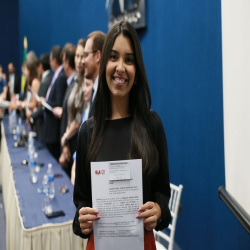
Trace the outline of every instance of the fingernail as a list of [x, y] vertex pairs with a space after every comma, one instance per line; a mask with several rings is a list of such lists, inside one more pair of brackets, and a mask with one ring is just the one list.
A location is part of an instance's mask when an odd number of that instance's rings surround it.
[[98, 213], [98, 210], [96, 209], [94, 209], [94, 212]]
[[136, 218], [139, 218], [139, 214], [138, 215], [137, 213]]
[[100, 217], [102, 216], [97, 216], [98, 219], [102, 218]]
[[139, 207], [138, 212], [141, 212], [143, 210], [140, 208]]

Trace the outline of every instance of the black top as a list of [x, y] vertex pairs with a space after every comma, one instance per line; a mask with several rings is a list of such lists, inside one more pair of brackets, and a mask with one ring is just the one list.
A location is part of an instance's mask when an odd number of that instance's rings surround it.
[[[154, 175], [146, 173], [143, 173], [143, 202], [144, 204], [149, 201], [157, 202], [160, 206], [162, 215], [157, 225], [156, 230], [161, 230], [167, 227], [171, 218], [170, 212], [168, 207], [168, 203], [170, 196], [169, 173], [168, 168], [168, 154], [166, 137], [162, 123], [160, 118], [155, 111], [151, 111], [150, 120], [153, 139], [159, 154], [159, 166], [158, 170]], [[93, 116], [83, 124], [79, 133], [77, 148], [76, 169], [74, 195], [74, 202], [77, 209], [73, 224], [73, 230], [75, 234], [83, 238], [87, 238], [88, 236], [81, 233], [80, 225], [78, 219], [79, 215], [78, 211], [83, 207], [92, 207], [91, 182], [91, 176], [87, 171], [85, 165], [85, 161], [87, 153], [87, 149], [90, 142], [93, 130]], [[115, 120], [107, 120], [106, 123], [101, 146], [97, 159], [97, 161], [127, 160], [130, 148], [131, 136], [131, 125], [132, 117]]]

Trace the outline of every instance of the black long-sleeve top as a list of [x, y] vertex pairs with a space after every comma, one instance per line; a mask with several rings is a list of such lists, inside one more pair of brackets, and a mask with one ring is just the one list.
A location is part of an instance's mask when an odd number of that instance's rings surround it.
[[[154, 174], [143, 173], [143, 203], [150, 201], [158, 203], [161, 209], [161, 217], [156, 226], [155, 230], [161, 230], [167, 227], [170, 221], [171, 217], [168, 205], [170, 197], [170, 192], [168, 162], [168, 154], [166, 137], [162, 123], [160, 118], [156, 112], [151, 111], [150, 120], [153, 139], [159, 154], [159, 166], [158, 171]], [[83, 207], [92, 207], [91, 182], [91, 177], [89, 173], [86, 169], [85, 163], [88, 146], [90, 142], [93, 130], [93, 116], [83, 124], [79, 133], [77, 148], [76, 168], [74, 194], [74, 203], [77, 209], [73, 223], [73, 230], [75, 234], [83, 238], [87, 238], [90, 236], [82, 234], [78, 219], [79, 215], [79, 210]], [[96, 161], [106, 161], [127, 160], [130, 148], [131, 136], [131, 123], [132, 117], [113, 120], [107, 120], [105, 126], [102, 142], [98, 156]]]

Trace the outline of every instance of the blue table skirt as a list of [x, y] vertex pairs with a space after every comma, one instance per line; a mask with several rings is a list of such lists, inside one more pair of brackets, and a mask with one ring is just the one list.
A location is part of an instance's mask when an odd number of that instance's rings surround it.
[[[40, 141], [35, 141], [35, 145], [38, 155], [38, 162], [43, 162], [45, 166], [40, 168], [40, 173], [38, 173], [38, 182], [34, 184], [31, 183], [30, 178], [28, 165], [23, 165], [22, 161], [27, 158], [27, 147], [20, 147], [18, 148], [14, 147], [14, 142], [13, 135], [10, 134], [8, 128], [8, 117], [4, 116], [3, 121], [7, 145], [13, 170], [13, 176], [21, 214], [23, 221], [24, 228], [31, 228], [40, 226], [44, 224], [53, 223], [60, 223], [73, 220], [76, 210], [73, 201], [73, 187], [68, 177], [59, 164], [53, 157], [44, 145]], [[48, 219], [42, 210], [43, 199], [43, 195], [37, 192], [37, 188], [42, 186], [43, 175], [46, 174], [48, 163], [52, 163], [54, 174], [62, 174], [64, 177], [55, 178], [54, 182], [55, 186], [55, 197], [52, 202], [53, 211], [63, 210], [65, 212], [65, 216]], [[65, 183], [69, 188], [69, 192], [60, 195], [59, 187]]]

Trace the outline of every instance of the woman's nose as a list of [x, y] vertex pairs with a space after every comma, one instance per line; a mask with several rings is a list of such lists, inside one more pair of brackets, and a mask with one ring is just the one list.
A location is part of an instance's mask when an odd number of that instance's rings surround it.
[[122, 59], [121, 58], [118, 62], [116, 69], [118, 72], [124, 72], [125, 70], [124, 63]]

